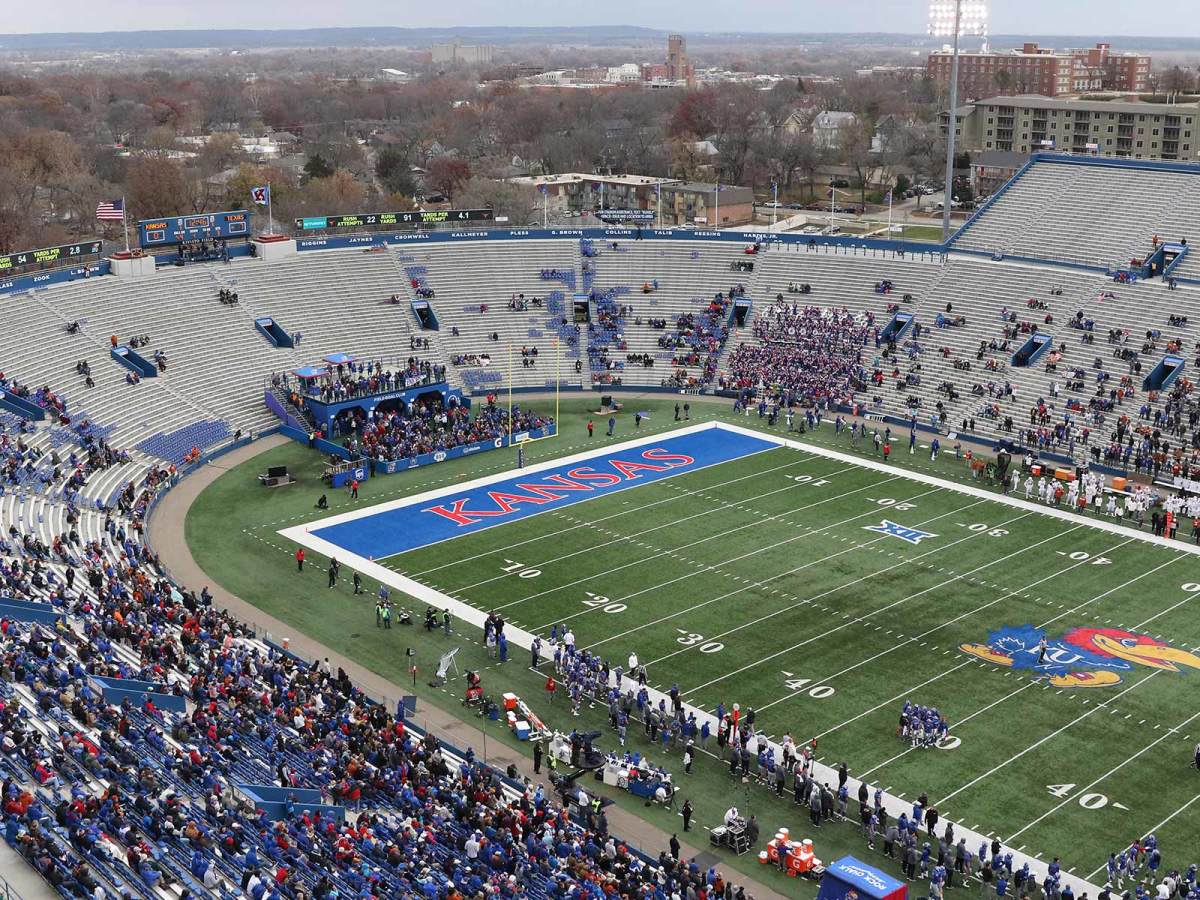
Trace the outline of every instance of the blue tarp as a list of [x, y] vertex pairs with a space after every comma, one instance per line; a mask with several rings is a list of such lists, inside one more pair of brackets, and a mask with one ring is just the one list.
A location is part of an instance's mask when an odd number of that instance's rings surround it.
[[907, 896], [907, 885], [875, 868], [864, 863], [851, 856], [846, 856], [828, 866], [822, 879], [817, 900], [842, 900], [853, 895], [881, 900], [904, 900]]
[[323, 367], [311, 366], [303, 366], [292, 371], [296, 377], [303, 379], [308, 379], [322, 377], [329, 374], [328, 369]]
[[339, 352], [337, 353], [332, 353], [324, 357], [325, 361], [333, 365], [346, 364], [354, 361], [355, 357], [353, 355], [346, 353]]

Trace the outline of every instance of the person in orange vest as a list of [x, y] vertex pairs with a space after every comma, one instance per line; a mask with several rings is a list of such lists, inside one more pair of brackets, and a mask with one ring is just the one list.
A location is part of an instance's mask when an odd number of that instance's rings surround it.
[[305, 557], [305, 553], [303, 547], [297, 549], [295, 556], [297, 564], [297, 571], [302, 573]]

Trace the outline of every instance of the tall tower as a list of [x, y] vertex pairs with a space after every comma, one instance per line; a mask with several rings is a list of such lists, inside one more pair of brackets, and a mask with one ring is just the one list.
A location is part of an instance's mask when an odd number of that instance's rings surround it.
[[668, 36], [667, 69], [667, 79], [675, 81], [687, 79], [687, 63], [686, 42], [684, 36], [677, 34], [673, 34]]

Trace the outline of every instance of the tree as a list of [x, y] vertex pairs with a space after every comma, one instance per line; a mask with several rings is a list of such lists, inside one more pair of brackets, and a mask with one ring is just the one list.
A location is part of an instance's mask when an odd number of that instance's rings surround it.
[[239, 134], [228, 132], [221, 132], [210, 135], [204, 146], [200, 151], [196, 163], [199, 170], [204, 176], [211, 176], [241, 163], [246, 158]]
[[126, 196], [130, 207], [135, 213], [128, 218], [138, 219], [181, 214], [194, 211], [188, 202], [193, 193], [182, 166], [174, 160], [157, 156], [137, 156], [130, 159], [126, 171]]
[[540, 220], [539, 200], [536, 193], [529, 187], [491, 179], [472, 177], [460, 187], [457, 197], [457, 206], [469, 209], [492, 209], [496, 215], [506, 215], [512, 224], [522, 226]]
[[417, 184], [412, 172], [412, 167], [406, 154], [400, 149], [393, 147], [385, 147], [376, 155], [375, 173], [380, 183], [388, 192], [411, 197], [417, 193]]
[[995, 73], [994, 82], [997, 90], [1003, 94], [1007, 94], [1012, 87], [1013, 83], [1013, 75], [1006, 69], [1000, 69]]
[[470, 167], [466, 160], [448, 154], [444, 154], [431, 161], [426, 174], [426, 181], [428, 186], [452, 201], [462, 185], [466, 183], [471, 175]]
[[702, 166], [706, 161], [700, 154], [696, 148], [696, 142], [686, 138], [678, 138], [670, 141], [670, 153], [669, 172], [672, 178], [684, 181], [694, 181], [699, 180]]
[[[250, 201], [252, 188], [269, 184], [271, 189], [272, 210], [277, 218], [283, 218], [284, 213], [289, 212], [296, 195], [296, 184], [293, 172], [272, 166], [261, 166], [249, 163], [242, 163], [224, 185], [223, 207], [233, 209], [244, 208]], [[255, 211], [265, 214], [266, 210], [262, 207], [252, 207]]]
[[315, 153], [309, 156], [303, 168], [303, 180], [307, 182], [308, 180], [330, 177], [337, 170], [319, 153]]
[[1195, 89], [1196, 81], [1193, 73], [1176, 65], [1164, 73], [1162, 77], [1162, 89], [1166, 94], [1189, 93]]
[[311, 210], [329, 214], [358, 211], [364, 208], [368, 189], [350, 172], [339, 168], [331, 176], [309, 180], [303, 188], [303, 196], [306, 204]]
[[853, 169], [860, 191], [860, 202], [865, 208], [867, 184], [873, 164], [871, 147], [872, 131], [861, 117], [848, 121], [841, 126], [839, 134], [839, 146], [840, 154], [845, 163]]

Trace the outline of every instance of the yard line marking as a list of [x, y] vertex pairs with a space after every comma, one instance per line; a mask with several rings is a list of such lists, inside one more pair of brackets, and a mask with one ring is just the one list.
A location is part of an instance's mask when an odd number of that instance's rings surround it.
[[[1066, 725], [1056, 729], [1003, 762], [998, 764], [987, 771], [977, 776], [937, 801], [935, 805], [941, 807], [950, 799], [968, 789], [974, 785], [990, 777], [998, 771], [1049, 741], [1071, 727], [1107, 707], [1107, 702], [1100, 702], [1096, 706], [1077, 717]], [[1147, 682], [1162, 671], [1157, 669], [1135, 682], [1114, 696], [1111, 700], [1116, 701], [1141, 685]]]
[[[1196, 712], [1173, 729], [1165, 733], [1140, 750], [1112, 768], [1103, 775], [1097, 778], [1074, 795], [1065, 799], [1057, 805], [1020, 829], [1011, 836], [1006, 843], [1010, 843], [1017, 836], [1036, 825], [1069, 803], [1075, 801], [1108, 777], [1156, 746], [1176, 731], [1184, 727], [1200, 717], [1200, 712]], [[1163, 670], [1156, 670], [1152, 675], [1157, 673]], [[1149, 675], [1143, 682], [1149, 680]]]
[[[1090, 517], [1084, 518], [1073, 512], [966, 484], [955, 483], [953, 489], [967, 496], [986, 498], [999, 504], [1036, 513], [1073, 524], [1081, 521], [1096, 530], [1133, 539], [1181, 554], [1200, 555], [1200, 545], [1189, 544], [1163, 537], [1157, 537], [1126, 525], [1121, 525]], [[876, 459], [857, 456], [823, 446], [803, 443], [784, 437], [774, 438], [785, 446], [840, 461], [855, 462], [862, 467], [881, 472], [891, 472], [897, 469], [896, 465], [884, 463]], [[900, 477], [927, 484], [947, 484], [944, 478], [915, 471], [909, 468], [900, 468]], [[764, 434], [727, 421], [713, 422], [713, 426], [754, 437], [760, 437]]]
[[[1064, 569], [1058, 570], [1024, 587], [1008, 591], [1004, 594], [997, 598], [959, 615], [954, 618], [940, 623], [929, 629], [916, 637], [926, 637], [946, 627], [978, 613], [993, 606], [998, 603], [1029, 590], [1031, 588], [1046, 582], [1088, 563], [1088, 560], [1079, 561]], [[911, 637], [910, 638], [843, 669], [843, 670], [818, 681], [812, 686], [816, 686], [827, 682], [848, 672], [850, 672], [904, 647], [916, 639]], [[775, 705], [786, 700], [791, 699], [795, 696], [794, 692], [778, 699], [758, 708], [760, 712]], [[1112, 553], [1131, 542], [1127, 540], [1105, 551], [1105, 554]], [[943, 584], [926, 590], [932, 590], [947, 585], [963, 576], [956, 576]], [[1087, 601], [1087, 603], [1080, 604], [1080, 608], [1088, 603], [1094, 602], [1094, 597], [1092, 601]], [[1006, 559], [1016, 554], [1011, 554], [1001, 559]], [[1111, 593], [1115, 588], [1105, 593]], [[1068, 535], [1070, 531], [1062, 533]], [[1060, 535], [1055, 535], [1050, 540]], [[885, 607], [886, 610], [891, 607]], [[1058, 693], [1062, 693], [1061, 689]]]
[[[812, 566], [820, 564], [834, 558], [856, 551], [885, 539], [885, 535], [849, 547], [819, 559], [812, 560], [795, 568], [761, 580], [747, 587], [740, 588], [713, 598], [642, 624], [620, 633], [614, 634], [589, 644], [589, 648], [597, 646], [626, 636], [642, 629], [653, 626], [704, 607], [754, 587], [761, 587], [770, 582], [796, 573]], [[843, 586], [847, 587], [857, 582], [892, 570], [916, 561], [952, 546], [960, 541], [956, 541], [944, 547], [940, 547], [902, 562], [878, 571]], [[694, 572], [673, 580], [617, 599], [625, 600], [668, 585], [700, 573]], [[813, 602], [826, 594], [831, 593], [842, 588], [836, 588], [771, 613], [773, 615], [793, 609], [797, 606]], [[928, 519], [918, 524], [924, 525], [942, 518], [960, 513], [962, 509], [956, 509]], [[833, 524], [825, 528], [836, 527], [842, 525], [849, 521], [864, 517], [860, 515]], [[676, 654], [672, 653], [651, 661], [645, 665], [657, 663]], [[744, 627], [762, 621], [766, 616], [752, 622], [745, 623]], [[873, 516], [878, 515], [878, 510], [874, 509], [869, 513]], [[754, 551], [739, 558], [749, 556], [760, 551]], [[710, 640], [718, 639], [723, 635], [715, 635]], [[574, 617], [585, 613], [576, 613]], [[969, 536], [977, 536], [976, 532]], [[590, 608], [587, 612], [594, 612]], [[917, 495], [914, 499], [922, 495]], [[959, 539], [964, 540], [969, 538]]]
[[[1198, 800], [1200, 800], [1200, 794], [1197, 794], [1161, 821], [1147, 831], [1142, 837], [1142, 840], [1164, 826]], [[1088, 880], [1107, 867], [1107, 863], [1104, 863], [1087, 876]]]
[[[872, 611], [768, 656], [684, 691], [684, 695], [692, 694], [713, 684], [757, 666], [850, 626], [862, 622], [919, 596], [941, 588], [954, 581], [967, 577], [975, 572], [1004, 561], [1020, 553], [1056, 539], [1075, 530], [1071, 529], [991, 561], [946, 581], [902, 598], [877, 610]], [[803, 602], [808, 602], [845, 589], [861, 582], [903, 566], [932, 554], [980, 536], [983, 532], [972, 532], [966, 536], [937, 549], [822, 592]], [[764, 621], [766, 616], [708, 638], [714, 640]], [[1023, 514], [1001, 524], [1008, 525], [1027, 517], [1028, 513]], [[690, 648], [683, 648], [653, 662], [657, 662], [683, 652]], [[795, 604], [782, 610], [774, 611], [772, 615], [787, 611], [803, 604]]]
[[[878, 484], [872, 484], [791, 509], [741, 525], [722, 533], [711, 535], [700, 540], [664, 551], [643, 543], [639, 545], [659, 552], [613, 569], [606, 569], [601, 572], [549, 590], [527, 596], [494, 608], [501, 609], [522, 603], [558, 589], [569, 586], [643, 562], [666, 555], [674, 556], [679, 551], [716, 538], [725, 536], [747, 528], [760, 526], [765, 522], [844, 498]], [[598, 529], [615, 536], [612, 540], [590, 545], [582, 549], [563, 555], [556, 555], [541, 561], [527, 564], [533, 568], [537, 568], [597, 550], [610, 545], [630, 541], [637, 537], [666, 528], [673, 528], [685, 522], [714, 514], [733, 504], [721, 506], [628, 535], [605, 529]], [[461, 587], [464, 592], [508, 577], [507, 572]], [[499, 553], [506, 553], [530, 541], [524, 541], [478, 555], [484, 557]], [[577, 528], [588, 527], [596, 524], [585, 521], [545, 537], [559, 536]], [[761, 495], [756, 499], [796, 488], [802, 485], [794, 484], [787, 487]], [[551, 511], [550, 515], [560, 515], [568, 519], [575, 518]], [[830, 475], [840, 474], [846, 470], [840, 470]]]
[[[754, 556], [759, 553], [789, 544], [793, 541], [801, 540], [823, 532], [827, 532], [831, 528], [839, 528], [848, 522], [852, 522], [858, 518], [865, 518], [878, 516], [878, 509], [873, 506], [869, 510], [858, 515], [837, 522], [833, 522], [819, 528], [811, 528], [803, 532], [765, 546], [758, 547], [751, 551], [729, 559], [725, 559], [718, 563], [708, 563], [696, 562], [697, 570], [658, 584], [654, 584], [635, 593], [618, 596], [612, 600], [625, 601], [658, 589], [693, 576], [700, 575], [704, 572], [721, 571], [721, 566], [739, 562], [743, 559]], [[530, 600], [534, 600], [546, 595], [555, 593], [562, 589], [572, 587], [598, 578], [602, 575], [606, 576], [624, 569], [628, 569], [632, 566], [647, 562], [665, 555], [674, 557], [674, 551], [660, 551], [630, 562], [599, 571], [565, 583], [528, 595], [495, 607], [499, 610], [507, 610], [512, 606], [518, 606]], [[685, 550], [689, 547], [694, 547], [705, 542], [726, 536], [747, 528], [760, 526], [761, 521], [756, 522], [749, 522], [737, 527], [718, 534], [712, 534], [679, 547], [675, 550]], [[574, 619], [590, 612], [594, 612], [596, 607], [571, 614], [565, 617], [559, 617], [552, 622], [536, 626], [535, 631], [558, 622], [565, 622], [565, 620]], [[927, 496], [935, 491], [926, 491], [904, 499], [905, 503]], [[859, 487], [840, 495], [845, 496], [865, 490], [865, 487]], [[841, 551], [823, 559], [831, 559], [841, 553], [846, 553], [851, 551]], [[827, 502], [827, 500], [819, 500], [811, 506], [816, 506]], [[677, 557], [687, 562], [693, 562], [685, 557]], [[724, 572], [726, 577], [730, 576], [730, 572]], [[588, 551], [593, 550], [589, 546]], [[816, 560], [817, 563], [823, 560]], [[836, 499], [831, 497], [827, 499]]]
[[[801, 459], [789, 461], [788, 463], [745, 475], [709, 486], [680, 492], [668, 497], [638, 506], [620, 510], [612, 514], [595, 519], [590, 524], [594, 526], [631, 513], [638, 512], [699, 494], [703, 491], [723, 487], [756, 477], [773, 473], [794, 466], [803, 464], [817, 458], [815, 454], [808, 454]], [[545, 539], [560, 536], [585, 525], [576, 525], [568, 528], [520, 541], [499, 549], [473, 555], [415, 573], [423, 575], [485, 557], [497, 552], [510, 550]], [[766, 496], [803, 486], [797, 483], [792, 483], [784, 488], [759, 496]], [[737, 504], [744, 503], [746, 499], [737, 499], [724, 504], [725, 507], [737, 507]], [[840, 474], [854, 468], [853, 466], [835, 470], [831, 474]], [[707, 470], [699, 469], [691, 474], [696, 474]], [[658, 482], [665, 486], [668, 481]], [[823, 479], [830, 475], [822, 475]], [[892, 478], [880, 483], [896, 479]]]

